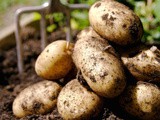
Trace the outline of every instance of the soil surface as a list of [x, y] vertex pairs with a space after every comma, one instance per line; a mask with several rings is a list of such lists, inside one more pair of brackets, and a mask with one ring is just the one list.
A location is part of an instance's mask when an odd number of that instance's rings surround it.
[[[2, 51], [0, 54], [0, 120], [19, 120], [13, 115], [12, 108], [12, 104], [16, 96], [26, 87], [30, 85], [40, 81], [43, 80], [43, 79], [36, 75], [34, 68], [35, 61], [41, 51], [40, 46], [40, 40], [39, 34], [35, 32], [36, 31], [31, 28], [25, 28], [22, 34], [24, 54], [25, 72], [19, 76], [17, 68], [17, 63], [16, 48], [14, 47], [7, 51]], [[136, 119], [129, 115], [120, 108], [116, 99], [112, 99], [114, 100], [105, 100], [104, 106], [103, 109], [98, 117], [99, 118], [93, 118], [93, 120], [136, 120]], [[19, 119], [22, 120], [62, 120], [62, 119], [59, 114], [56, 107], [51, 112], [44, 115], [30, 115], [26, 117]], [[51, 42], [58, 39], [65, 39], [65, 33], [60, 30], [58, 30], [48, 36], [48, 41]], [[76, 34], [77, 32], [73, 33]]]

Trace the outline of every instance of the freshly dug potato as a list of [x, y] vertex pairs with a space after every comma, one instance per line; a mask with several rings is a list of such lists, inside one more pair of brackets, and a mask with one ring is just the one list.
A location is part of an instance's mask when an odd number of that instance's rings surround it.
[[40, 82], [39, 82], [30, 86], [26, 88], [22, 91], [20, 93], [15, 99], [13, 103], [13, 107], [12, 107], [14, 115], [19, 118], [32, 114], [42, 114], [46, 113], [50, 111], [56, 106], [57, 100], [58, 95], [61, 89], [61, 86], [58, 84], [54, 82], [45, 80]]
[[70, 70], [71, 70], [73, 62], [72, 61], [71, 55], [71, 51], [74, 45], [71, 43], [70, 42], [69, 46], [67, 50], [67, 41], [63, 40], [58, 40], [48, 45], [42, 52], [38, 57], [35, 64], [35, 70], [37, 74], [45, 79], [52, 80], [59, 79], [65, 77]]
[[144, 82], [138, 82], [137, 85], [130, 85], [125, 91], [120, 98], [120, 105], [129, 113], [138, 118], [142, 120], [160, 120], [160, 113], [159, 115], [160, 107], [160, 89], [155, 85], [150, 83]]
[[99, 39], [104, 42], [104, 46], [106, 46], [107, 43], [107, 47], [103, 48], [100, 49], [102, 50], [103, 49], [105, 51], [109, 52], [115, 56], [120, 57], [118, 55], [112, 46], [109, 45], [108, 41], [104, 40], [104, 38], [103, 38], [97, 33], [96, 32], [91, 26], [88, 27], [79, 32], [79, 34], [77, 36], [77, 40], [83, 40], [83, 38]]
[[98, 95], [103, 96], [108, 98], [112, 98], [117, 96], [122, 92], [126, 85], [125, 76], [121, 61], [119, 59], [114, 51], [114, 50], [107, 42], [107, 41], [101, 38], [97, 37], [94, 36], [96, 35], [86, 35], [86, 37], [80, 37], [75, 44], [75, 45], [72, 56], [74, 62], [77, 68], [81, 71], [84, 78], [92, 90], [98, 94]]
[[138, 80], [145, 81], [153, 81], [160, 82], [160, 51], [156, 46], [152, 46], [150, 49], [144, 50], [138, 54], [132, 57], [130, 57], [122, 56], [122, 60], [124, 64], [128, 69], [133, 76]]
[[100, 0], [102, 1], [94, 2], [96, 3], [92, 5], [89, 11], [89, 20], [91, 25], [96, 32], [104, 38], [105, 38], [110, 41], [114, 42], [120, 45], [126, 45], [134, 43], [141, 40], [143, 33], [143, 27], [141, 22], [138, 16], [130, 9], [126, 6], [116, 1], [112, 0]]
[[64, 120], [89, 120], [89, 119], [94, 117], [97, 116], [101, 109], [102, 105], [102, 98], [101, 98], [93, 92], [88, 89], [82, 85], [81, 85], [77, 79], [73, 79], [75, 80], [72, 80], [63, 87], [58, 97], [57, 104], [58, 111]]
[[104, 39], [97, 33], [96, 32], [90, 25], [89, 27], [84, 29], [85, 30], [80, 31], [80, 32], [77, 36], [77, 40], [83, 38], [87, 37], [85, 36], [90, 36], [95, 37], [100, 39]]

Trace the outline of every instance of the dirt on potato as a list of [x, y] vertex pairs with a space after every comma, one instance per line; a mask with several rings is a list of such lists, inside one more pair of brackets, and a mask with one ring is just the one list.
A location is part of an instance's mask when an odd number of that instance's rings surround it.
[[[34, 68], [35, 62], [37, 58], [41, 51], [40, 46], [40, 38], [38, 34], [34, 32], [33, 33], [29, 32], [25, 32], [28, 31], [28, 27], [24, 33], [23, 37], [23, 41], [24, 57], [25, 71], [24, 73], [20, 75], [18, 74], [17, 63], [16, 48], [14, 47], [6, 51], [0, 51], [0, 120], [19, 120], [13, 115], [12, 108], [12, 104], [15, 98], [18, 94], [20, 92], [26, 87], [30, 85], [39, 81], [43, 80], [43, 79], [36, 75]], [[104, 100], [106, 101], [104, 105], [103, 109], [100, 114], [96, 120], [136, 120], [136, 119], [129, 115], [120, 108], [118, 103], [116, 99], [112, 99], [114, 100]], [[22, 120], [62, 120], [62, 119], [59, 114], [56, 107], [51, 112], [44, 115], [30, 115], [19, 119]], [[51, 42], [58, 39], [65, 39], [65, 33], [61, 30], [57, 30], [49, 35], [48, 37], [48, 41]], [[76, 35], [77, 31], [73, 34]]]

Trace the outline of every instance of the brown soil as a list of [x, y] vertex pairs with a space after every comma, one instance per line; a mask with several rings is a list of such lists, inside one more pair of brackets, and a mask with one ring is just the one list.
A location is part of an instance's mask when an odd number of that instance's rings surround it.
[[[35, 61], [37, 57], [40, 53], [40, 46], [39, 35], [36, 34], [38, 33], [32, 32], [26, 32], [32, 30], [26, 29], [23, 33], [23, 38], [22, 38], [24, 43], [23, 45], [24, 53], [25, 73], [24, 73], [20, 75], [18, 73], [17, 67], [17, 63], [16, 48], [11, 48], [10, 50], [6, 51], [2, 51], [0, 55], [0, 120], [15, 120], [19, 119], [17, 118], [13, 115], [12, 109], [12, 105], [13, 101], [20, 91], [21, 91], [26, 87], [30, 85], [39, 81], [43, 80], [43, 79], [36, 75], [34, 68]], [[134, 120], [136, 119], [126, 113], [120, 108], [116, 99], [113, 100], [104, 100], [106, 101], [104, 105], [103, 109], [98, 117], [99, 118], [93, 118], [93, 120]], [[20, 119], [23, 120], [56, 120], [62, 120], [62, 119], [58, 113], [57, 108], [54, 108], [53, 111], [47, 114], [43, 115], [31, 115]], [[59, 30], [53, 33], [48, 37], [48, 41], [52, 42], [53, 41], [59, 39], [65, 39], [65, 33]]]

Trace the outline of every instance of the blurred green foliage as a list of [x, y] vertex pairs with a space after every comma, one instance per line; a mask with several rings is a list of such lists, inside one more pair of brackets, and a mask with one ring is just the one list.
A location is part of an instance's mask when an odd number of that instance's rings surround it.
[[[90, 25], [89, 23], [88, 16], [88, 10], [74, 10], [73, 12], [72, 10], [71, 17], [71, 25], [73, 29], [76, 29], [81, 30]], [[98, 0], [68, 0], [70, 4], [76, 4], [74, 3], [79, 4], [81, 3], [91, 5]]]
[[[88, 14], [88, 10], [73, 10], [71, 13], [71, 25], [72, 29], [81, 30], [88, 26], [89, 26]], [[47, 15], [46, 18], [50, 23], [47, 27], [47, 32], [52, 32], [57, 29], [60, 28], [62, 28], [65, 24], [65, 16], [61, 13], [52, 13], [54, 14]], [[71, 0], [65, 1], [67, 0], [61, 0], [64, 5], [67, 2], [71, 4], [85, 3], [86, 4], [91, 5], [97, 0]], [[40, 15], [36, 13], [35, 14], [35, 20], [40, 19]]]
[[45, 17], [48, 19], [49, 19], [50, 24], [47, 28], [48, 33], [49, 32], [52, 32], [56, 29], [64, 26], [64, 22], [65, 18], [63, 14], [61, 13], [53, 13], [55, 14], [50, 14]]

